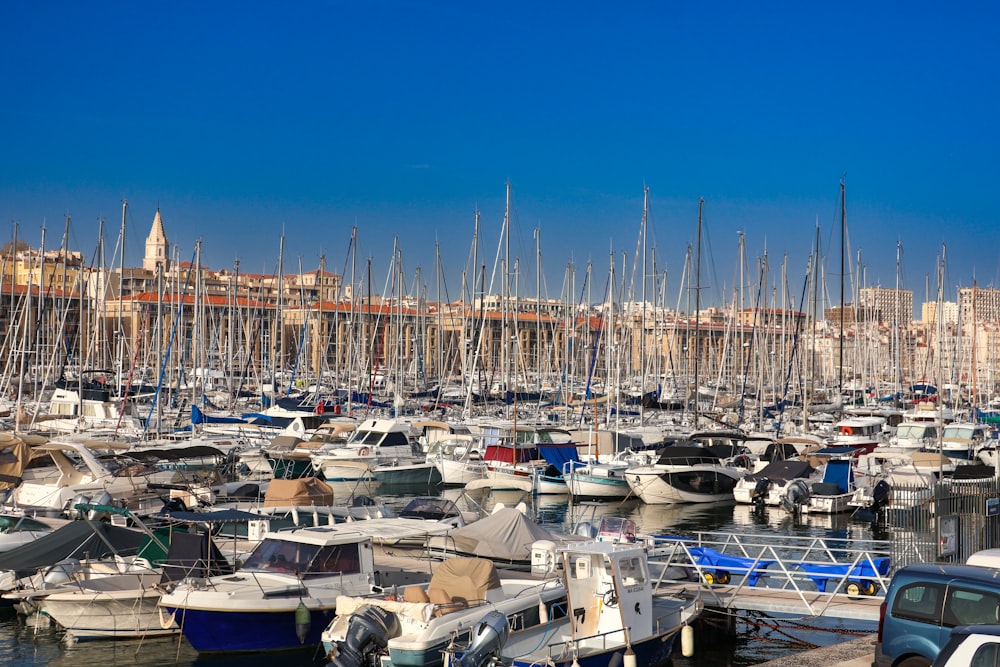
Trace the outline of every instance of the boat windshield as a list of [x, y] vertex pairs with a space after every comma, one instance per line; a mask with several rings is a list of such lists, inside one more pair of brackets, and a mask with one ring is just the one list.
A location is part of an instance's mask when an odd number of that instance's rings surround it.
[[243, 565], [242, 570], [297, 573], [301, 575], [338, 573], [347, 574], [360, 573], [359, 544], [353, 543], [323, 546], [281, 540], [265, 539], [255, 550]]
[[973, 427], [949, 427], [945, 429], [943, 437], [953, 439], [971, 440], [976, 438], [976, 429]]
[[917, 439], [922, 438], [934, 438], [937, 434], [937, 429], [933, 426], [929, 426], [922, 424], [900, 424], [897, 428], [897, 436], [901, 438]]

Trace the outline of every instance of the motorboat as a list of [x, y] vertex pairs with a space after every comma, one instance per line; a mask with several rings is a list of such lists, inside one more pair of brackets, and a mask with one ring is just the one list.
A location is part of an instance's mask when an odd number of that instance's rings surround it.
[[488, 558], [498, 565], [511, 569], [529, 570], [532, 564], [532, 546], [541, 541], [556, 544], [567, 542], [567, 537], [554, 534], [534, 522], [518, 509], [511, 507], [498, 507], [488, 516], [468, 525], [451, 530], [445, 534], [429, 536], [425, 553], [432, 558], [450, 558], [459, 556]]
[[102, 498], [105, 504], [110, 501], [134, 502], [147, 495], [156, 496], [147, 492], [148, 483], [170, 483], [174, 478], [175, 472], [151, 469], [141, 464], [127, 465], [114, 470], [97, 456], [98, 451], [123, 451], [129, 449], [129, 444], [94, 440], [83, 441], [61, 440], [33, 446], [33, 457], [48, 453], [54, 466], [25, 471], [23, 481], [12, 491], [5, 504], [8, 509], [39, 514], [57, 515], [72, 509], [70, 505]]
[[472, 481], [484, 478], [486, 470], [486, 464], [482, 458], [484, 447], [473, 435], [456, 435], [450, 438], [434, 441], [428, 446], [427, 461], [432, 462], [439, 471], [444, 486], [464, 486]]
[[801, 506], [802, 513], [836, 514], [852, 510], [851, 500], [858, 487], [855, 476], [854, 449], [847, 447], [825, 449], [813, 452], [813, 456], [826, 458], [821, 481], [811, 484], [808, 501]]
[[[499, 637], [492, 641], [492, 633], [477, 628], [469, 645], [461, 648], [462, 658], [458, 664], [483, 664], [474, 660], [493, 649], [502, 663], [520, 667], [535, 665], [598, 667], [625, 663], [632, 654], [637, 664], [654, 665], [670, 658], [675, 638], [683, 627], [691, 623], [702, 611], [702, 601], [696, 593], [690, 596], [655, 595], [644, 544], [612, 541], [591, 541], [571, 545], [561, 551], [561, 576], [566, 590], [567, 604], [565, 611], [554, 605], [547, 610], [547, 622]], [[495, 617], [483, 621], [491, 623]]]
[[[984, 450], [990, 441], [990, 428], [985, 424], [965, 422], [953, 422], [945, 426], [941, 435], [940, 451], [945, 455], [958, 460], [971, 460], [976, 458], [980, 451]], [[979, 456], [986, 463], [995, 465], [995, 458], [991, 461]], [[935, 442], [932, 449], [937, 449]]]
[[[321, 636], [333, 666], [380, 664], [395, 667], [436, 667], [444, 664], [444, 655], [450, 645], [472, 642], [474, 628], [487, 611], [501, 613], [507, 628], [516, 633], [551, 622], [552, 618], [566, 615], [568, 609], [564, 584], [559, 578], [501, 577], [492, 561], [479, 558], [458, 557], [445, 561], [436, 567], [429, 584], [404, 587], [386, 599], [369, 597], [340, 597], [337, 602], [337, 616]], [[376, 632], [365, 631], [374, 628]]]
[[232, 572], [231, 566], [206, 533], [199, 534], [173, 531], [165, 561], [170, 567], [154, 567], [146, 560], [141, 564], [133, 563], [119, 574], [74, 581], [42, 590], [35, 600], [35, 607], [66, 631], [66, 636], [71, 640], [143, 638], [178, 634], [181, 630], [174, 619], [167, 619], [158, 607], [162, 586], [184, 577], [200, 577]]
[[658, 451], [659, 457], [654, 464], [632, 467], [626, 470], [626, 479], [632, 491], [646, 503], [657, 504], [714, 502], [733, 499], [733, 491], [737, 482], [747, 473], [746, 469], [728, 465], [717, 455], [706, 448], [673, 444]]
[[782, 506], [793, 511], [808, 499], [812, 483], [820, 481], [817, 471], [808, 461], [796, 460], [782, 460], [769, 463], [757, 472], [747, 475], [738, 481], [733, 492], [736, 503]]
[[322, 632], [334, 617], [337, 597], [365, 595], [377, 592], [372, 540], [346, 524], [267, 533], [238, 571], [231, 575], [183, 580], [161, 597], [159, 604], [181, 628], [186, 639], [198, 652], [257, 652], [312, 648], [320, 644]]
[[883, 429], [886, 423], [885, 418], [876, 416], [853, 416], [840, 421], [835, 424], [836, 432], [832, 439], [830, 446], [840, 448], [850, 448], [852, 454], [856, 456], [869, 453], [879, 445], [884, 443]]
[[440, 484], [440, 474], [433, 463], [429, 463], [420, 443], [412, 437], [410, 424], [397, 419], [369, 419], [359, 424], [357, 429], [345, 443], [323, 446], [309, 456], [314, 470], [322, 473], [326, 481], [353, 482], [373, 480], [389, 485]]

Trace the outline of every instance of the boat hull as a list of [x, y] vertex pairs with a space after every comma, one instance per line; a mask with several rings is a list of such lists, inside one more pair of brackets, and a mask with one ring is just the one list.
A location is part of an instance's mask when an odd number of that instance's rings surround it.
[[[561, 657], [551, 656], [534, 653], [528, 656], [512, 659], [511, 663], [512, 667], [536, 667], [540, 665], [559, 667], [605, 667], [624, 664], [624, 659], [627, 647], [623, 645], [612, 648], [588, 650], [585, 646], [581, 646], [576, 656], [570, 653]], [[636, 665], [654, 665], [662, 663], [670, 658], [677, 633], [675, 628], [668, 632], [653, 636], [643, 641], [631, 644], [631, 648], [636, 657]]]
[[176, 622], [187, 640], [197, 651], [207, 653], [239, 653], [312, 649], [321, 644], [321, 634], [335, 615], [335, 607], [310, 609], [310, 622], [304, 641], [300, 641], [296, 633], [295, 610], [267, 611], [220, 611], [197, 609], [182, 609], [165, 607], [170, 614], [176, 613]]
[[161, 615], [157, 605], [160, 596], [158, 592], [153, 591], [143, 594], [124, 595], [107, 593], [92, 595], [58, 595], [43, 599], [40, 610], [66, 630], [68, 635], [78, 640], [105, 638], [128, 638], [172, 635], [180, 632], [180, 628], [165, 613]]
[[625, 476], [632, 491], [648, 504], [702, 503], [734, 500], [733, 488], [741, 475], [733, 470], [722, 467], [675, 469], [667, 469], [663, 466], [644, 466], [629, 469]]
[[590, 475], [576, 471], [567, 478], [567, 486], [572, 496], [592, 498], [626, 498], [630, 492], [629, 487], [623, 476], [616, 478], [612, 478], [604, 476]]

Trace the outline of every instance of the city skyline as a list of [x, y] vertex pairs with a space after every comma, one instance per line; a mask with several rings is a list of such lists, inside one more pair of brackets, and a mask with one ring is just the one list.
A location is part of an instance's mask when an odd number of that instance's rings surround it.
[[997, 136], [988, 112], [996, 106], [996, 44], [989, 32], [998, 11], [987, 3], [961, 3], [944, 14], [928, 3], [899, 8], [847, 4], [834, 13], [782, 2], [760, 8], [722, 2], [701, 8], [640, 5], [614, 11], [595, 3], [544, 6], [514, 3], [504, 13], [444, 3], [383, 2], [365, 5], [311, 2], [275, 10], [268, 5], [147, 7], [58, 5], [53, 13], [26, 5], [4, 7], [2, 52], [7, 68], [7, 103], [1, 108], [6, 158], [0, 167], [0, 213], [19, 224], [19, 236], [37, 246], [44, 223], [50, 248], [60, 244], [65, 214], [73, 217], [70, 246], [88, 256], [95, 249], [99, 216], [105, 219], [105, 241], [113, 247], [124, 198], [130, 202], [125, 264], [138, 265], [154, 212], [161, 208], [168, 238], [187, 262], [200, 238], [204, 264], [267, 274], [277, 270], [279, 238], [285, 233], [285, 273], [318, 266], [321, 253], [330, 272], [344, 273], [352, 226], [358, 226], [358, 258], [372, 259], [378, 282], [384, 282], [396, 236], [409, 281], [418, 265], [434, 290], [435, 244], [440, 245], [450, 299], [457, 298], [472, 243], [475, 210], [481, 213], [480, 263], [492, 270], [503, 220], [505, 182], [513, 191], [511, 254], [520, 260], [523, 293], [534, 293], [534, 230], [540, 228], [545, 297], [570, 297], [562, 283], [567, 263], [575, 266], [577, 294], [590, 261], [593, 301], [601, 301], [612, 255], [620, 281], [622, 257], [636, 251], [645, 185], [650, 188], [649, 247], [657, 247], [657, 275], [667, 274], [667, 303], [680, 300], [685, 250], [696, 243], [699, 198], [705, 198], [702, 281], [707, 304], [729, 299], [739, 275], [735, 258], [739, 233], [744, 235], [750, 275], [766, 250], [774, 289], [786, 254], [789, 297], [797, 300], [819, 225], [826, 286], [835, 301], [839, 270], [839, 181], [845, 177], [851, 258], [861, 254], [865, 285], [896, 286], [896, 243], [902, 245], [901, 282], [920, 304], [936, 285], [937, 257], [947, 243], [946, 297], [953, 300], [956, 286], [1000, 285], [998, 255], [983, 241], [996, 227]]

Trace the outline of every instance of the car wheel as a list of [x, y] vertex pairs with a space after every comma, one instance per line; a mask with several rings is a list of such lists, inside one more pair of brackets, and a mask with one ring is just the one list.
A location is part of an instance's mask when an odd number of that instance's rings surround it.
[[931, 662], [925, 658], [920, 656], [911, 656], [898, 663], [897, 667], [931, 667]]

